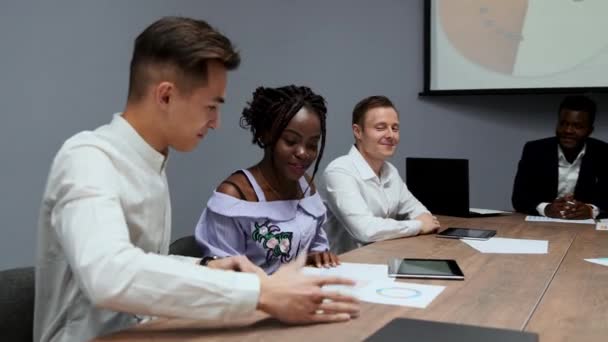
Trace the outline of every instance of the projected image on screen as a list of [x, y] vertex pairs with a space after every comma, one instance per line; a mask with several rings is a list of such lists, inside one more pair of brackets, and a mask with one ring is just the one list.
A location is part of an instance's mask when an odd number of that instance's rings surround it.
[[607, 75], [608, 57], [608, 22], [605, 18], [608, 13], [608, 0], [436, 0], [432, 2], [431, 23], [431, 89], [533, 88], [554, 87], [608, 87]]
[[471, 61], [485, 67], [498, 72], [509, 74], [513, 73], [514, 68], [520, 43], [523, 38], [522, 33], [529, 0], [489, 1], [485, 0], [467, 1], [448, 1], [440, 1], [439, 12], [442, 28], [451, 43], [460, 53]]

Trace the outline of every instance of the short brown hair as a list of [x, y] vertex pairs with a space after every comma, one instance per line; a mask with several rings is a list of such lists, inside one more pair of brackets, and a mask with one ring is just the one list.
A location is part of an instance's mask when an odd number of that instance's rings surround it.
[[144, 96], [146, 88], [152, 80], [151, 73], [163, 68], [170, 68], [175, 74], [178, 87], [182, 90], [189, 91], [196, 85], [207, 82], [208, 62], [212, 60], [218, 60], [228, 70], [236, 69], [240, 63], [240, 57], [229, 39], [213, 28], [205, 21], [182, 17], [164, 17], [151, 24], [136, 38], [130, 66], [129, 89], [128, 100], [139, 100]]
[[378, 95], [376, 96], [372, 96], [365, 98], [357, 103], [354, 108], [352, 118], [352, 124], [357, 124], [362, 127], [364, 122], [366, 113], [370, 110], [375, 108], [382, 107], [388, 107], [392, 108], [396, 110], [392, 102], [385, 96]]

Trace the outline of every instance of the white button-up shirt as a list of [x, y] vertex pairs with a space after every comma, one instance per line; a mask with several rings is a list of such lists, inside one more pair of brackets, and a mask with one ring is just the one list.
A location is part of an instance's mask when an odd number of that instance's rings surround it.
[[354, 145], [347, 155], [339, 157], [330, 163], [323, 174], [325, 186], [325, 194], [329, 215], [326, 228], [332, 251], [340, 253], [356, 248], [366, 243], [395, 238], [417, 235], [420, 230], [422, 223], [412, 218], [428, 211], [411, 193], [401, 178], [396, 168], [388, 162], [383, 163], [379, 178]]
[[259, 279], [252, 274], [213, 270], [197, 265], [193, 258], [167, 256], [171, 233], [171, 211], [168, 186], [165, 171], [165, 157], [148, 144], [118, 113], [111, 123], [91, 132], [82, 132], [67, 140], [54, 159], [49, 176], [40, 214], [37, 254], [34, 341], [87, 341], [97, 336], [127, 327], [137, 322], [135, 314], [156, 316], [179, 317], [213, 321], [222, 321], [252, 313], [256, 309], [259, 293]]
[[[574, 194], [575, 189], [578, 179], [582, 160], [586, 152], [586, 146], [583, 147], [576, 158], [572, 163], [568, 162], [559, 144], [557, 148], [558, 158], [558, 182], [557, 197], [560, 198], [570, 194]], [[537, 210], [540, 215], [545, 216], [545, 209], [551, 203], [543, 202], [537, 206]], [[596, 206], [592, 205], [592, 217], [595, 218], [599, 215], [599, 210]]]

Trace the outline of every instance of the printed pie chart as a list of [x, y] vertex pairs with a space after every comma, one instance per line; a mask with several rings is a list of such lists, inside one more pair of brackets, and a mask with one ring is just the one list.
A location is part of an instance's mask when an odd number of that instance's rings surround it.
[[608, 14], [608, 0], [437, 0], [437, 10], [441, 28], [451, 45], [464, 57], [471, 62], [484, 68], [498, 73], [520, 77], [535, 77], [563, 72], [590, 61], [608, 48], [608, 22], [605, 18]]

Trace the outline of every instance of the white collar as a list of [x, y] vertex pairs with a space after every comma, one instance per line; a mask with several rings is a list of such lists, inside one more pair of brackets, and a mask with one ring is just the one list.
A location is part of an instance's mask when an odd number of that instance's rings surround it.
[[122, 141], [134, 149], [136, 153], [140, 155], [151, 168], [161, 173], [164, 169], [166, 164], [167, 158], [166, 156], [156, 150], [143, 139], [143, 138], [122, 115], [122, 113], [115, 113], [113, 119], [109, 125], [112, 130], [121, 138], [125, 141]]
[[[362, 155], [355, 145], [353, 145], [350, 150], [348, 154], [352, 161], [359, 174], [363, 180], [376, 179], [380, 180], [380, 179], [373, 170], [369, 164]], [[383, 163], [380, 174], [381, 173], [384, 168], [384, 164]]]
[[569, 164], [574, 164], [578, 162], [581, 158], [583, 158], [586, 152], [586, 143], [583, 147], [573, 162], [574, 163], [570, 163], [566, 158], [560, 145], [558, 144], [558, 160]]

